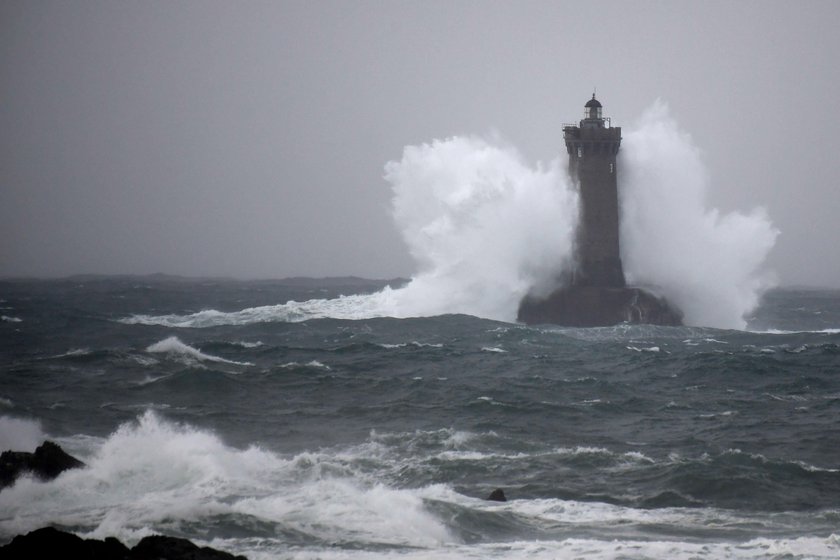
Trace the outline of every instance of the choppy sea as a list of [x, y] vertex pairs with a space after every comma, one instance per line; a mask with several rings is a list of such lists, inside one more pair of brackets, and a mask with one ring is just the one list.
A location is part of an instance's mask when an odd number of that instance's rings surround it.
[[[358, 279], [245, 282], [158, 277], [118, 278], [83, 277], [60, 280], [0, 281], [0, 447], [32, 451], [44, 438], [53, 440], [87, 464], [48, 483], [26, 478], [0, 492], [0, 542], [49, 524], [89, 537], [115, 536], [130, 545], [149, 533], [165, 533], [256, 559], [466, 558], [699, 559], [823, 559], [840, 557], [840, 291], [787, 289], [768, 292], [743, 331], [692, 327], [621, 326], [589, 329], [526, 326], [459, 315], [412, 318], [366, 317], [359, 295], [377, 292], [385, 283]], [[494, 488], [503, 488], [509, 502], [485, 501]]]

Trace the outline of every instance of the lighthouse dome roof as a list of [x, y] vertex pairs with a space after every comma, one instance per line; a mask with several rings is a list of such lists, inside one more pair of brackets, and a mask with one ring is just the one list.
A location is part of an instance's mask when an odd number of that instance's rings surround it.
[[596, 99], [594, 93], [591, 99], [585, 104], [585, 108], [598, 107], [602, 107], [601, 103]]

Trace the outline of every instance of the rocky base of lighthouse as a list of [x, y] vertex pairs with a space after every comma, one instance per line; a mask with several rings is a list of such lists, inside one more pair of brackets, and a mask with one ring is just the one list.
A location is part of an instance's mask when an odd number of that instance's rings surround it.
[[528, 324], [554, 324], [563, 326], [584, 327], [610, 326], [623, 323], [675, 326], [682, 325], [682, 313], [665, 300], [637, 287], [618, 288], [593, 286], [571, 286], [556, 290], [545, 298], [535, 298], [529, 295], [521, 301], [518, 313], [518, 321]]

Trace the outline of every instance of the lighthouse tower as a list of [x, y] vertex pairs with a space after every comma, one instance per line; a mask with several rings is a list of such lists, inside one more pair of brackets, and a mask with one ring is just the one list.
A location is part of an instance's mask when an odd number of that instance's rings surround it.
[[572, 285], [581, 286], [625, 287], [625, 280], [620, 257], [617, 182], [618, 169], [616, 160], [621, 140], [621, 127], [611, 127], [610, 119], [602, 117], [602, 104], [593, 96], [585, 105], [584, 117], [578, 125], [564, 125], [564, 139], [569, 158], [569, 173], [579, 189], [580, 201], [580, 217], [577, 235], [577, 268], [573, 276]]
[[616, 160], [621, 141], [621, 128], [612, 126], [609, 118], [602, 117], [602, 104], [594, 96], [586, 102], [584, 117], [578, 124], [565, 125], [563, 129], [565, 144], [569, 159], [569, 173], [579, 191], [580, 209], [579, 223], [576, 235], [576, 266], [571, 275], [560, 273], [555, 289], [547, 295], [541, 293], [527, 294], [520, 303], [517, 319], [529, 324], [547, 323], [577, 327], [606, 326], [622, 323], [642, 323], [662, 325], [681, 325], [682, 313], [647, 288], [626, 286], [620, 254], [618, 193], [617, 188], [618, 165]]

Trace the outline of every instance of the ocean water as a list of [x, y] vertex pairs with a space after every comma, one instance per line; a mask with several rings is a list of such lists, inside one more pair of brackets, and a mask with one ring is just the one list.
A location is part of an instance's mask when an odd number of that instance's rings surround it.
[[[840, 558], [840, 291], [776, 289], [767, 293], [742, 330], [689, 327], [622, 326], [588, 329], [528, 326], [458, 314], [398, 318], [379, 315], [382, 300], [399, 293], [399, 286], [351, 278], [317, 282], [190, 280], [161, 277], [0, 281], [0, 448], [31, 449], [49, 437], [88, 465], [47, 483], [25, 478], [0, 492], [0, 541], [49, 524], [89, 537], [116, 536], [130, 545], [151, 532], [174, 535], [257, 559], [298, 558], [349, 559], [385, 558], [782, 559]], [[508, 503], [483, 500], [496, 487], [506, 491]]]

